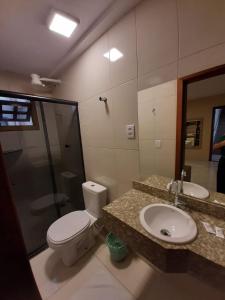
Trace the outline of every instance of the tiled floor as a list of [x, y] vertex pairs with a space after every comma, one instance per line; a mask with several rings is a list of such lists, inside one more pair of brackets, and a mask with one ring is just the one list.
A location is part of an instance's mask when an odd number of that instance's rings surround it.
[[[72, 268], [65, 267], [55, 253], [49, 248], [31, 260], [32, 269], [38, 286], [43, 299], [53, 300], [84, 299], [82, 292], [87, 286], [97, 280], [103, 283], [101, 288], [103, 295], [100, 299], [131, 300], [137, 299], [140, 300], [196, 300], [202, 299], [207, 300], [224, 300], [225, 296], [221, 292], [186, 274], [165, 274], [156, 270], [148, 264], [142, 259], [132, 254], [123, 262], [115, 264], [111, 262], [107, 248], [103, 243], [99, 242], [94, 249], [77, 262]], [[92, 289], [90, 297], [91, 300], [99, 298], [94, 298]]]

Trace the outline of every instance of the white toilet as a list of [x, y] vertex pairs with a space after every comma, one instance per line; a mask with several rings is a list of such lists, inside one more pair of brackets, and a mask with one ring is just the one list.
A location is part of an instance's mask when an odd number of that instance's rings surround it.
[[106, 205], [107, 194], [107, 190], [105, 187], [90, 181], [82, 184], [85, 206], [86, 210], [80, 211], [75, 211], [67, 214], [55, 221], [49, 228], [47, 232], [47, 242], [49, 247], [59, 252], [65, 265], [70, 266], [73, 264], [83, 255], [94, 245], [95, 235], [94, 224], [101, 215], [101, 210], [104, 205]]

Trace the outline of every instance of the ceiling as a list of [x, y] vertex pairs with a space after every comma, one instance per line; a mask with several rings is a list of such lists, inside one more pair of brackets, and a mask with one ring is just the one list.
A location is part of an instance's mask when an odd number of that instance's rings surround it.
[[225, 94], [225, 75], [221, 75], [213, 77], [207, 79], [195, 82], [188, 85], [188, 94], [187, 96], [188, 100], [194, 100], [202, 98], [202, 99], [213, 96]]
[[[71, 60], [76, 58], [80, 54], [115, 23], [127, 12], [137, 4], [141, 0], [15, 0], [11, 1], [7, 0], [1, 0], [0, 19], [0, 38], [1, 42], [0, 53], [0, 70], [16, 72], [26, 75], [32, 73], [36, 73], [42, 76], [47, 76], [59, 73], [62, 68]], [[70, 39], [61, 36], [48, 30], [47, 25], [47, 20], [51, 9], [56, 9], [64, 12], [80, 20], [80, 24]]]

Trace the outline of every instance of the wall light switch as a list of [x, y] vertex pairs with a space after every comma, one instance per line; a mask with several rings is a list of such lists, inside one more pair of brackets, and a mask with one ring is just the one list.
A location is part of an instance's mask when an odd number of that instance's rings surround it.
[[128, 140], [129, 139], [135, 139], [135, 124], [128, 124], [130, 125], [126, 125], [126, 130]]
[[154, 142], [155, 148], [161, 148], [161, 140], [155, 140]]

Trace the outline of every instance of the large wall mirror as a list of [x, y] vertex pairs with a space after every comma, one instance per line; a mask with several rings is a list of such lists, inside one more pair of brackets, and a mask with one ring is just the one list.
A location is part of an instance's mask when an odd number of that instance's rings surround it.
[[177, 126], [176, 175], [178, 178], [183, 168], [186, 174], [185, 180], [201, 185], [210, 191], [217, 192], [225, 194], [225, 66], [220, 66], [215, 68], [191, 75], [185, 78], [180, 79], [178, 87], [178, 111], [180, 111], [180, 119], [178, 113]]

